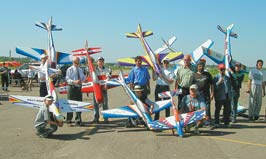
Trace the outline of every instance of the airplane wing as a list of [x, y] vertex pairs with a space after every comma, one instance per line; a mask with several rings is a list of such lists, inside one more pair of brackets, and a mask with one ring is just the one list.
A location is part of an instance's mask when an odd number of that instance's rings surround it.
[[[136, 65], [135, 61], [135, 57], [130, 57], [128, 58], [123, 58], [117, 59], [119, 65], [122, 66], [135, 66]], [[147, 60], [143, 61], [145, 60], [142, 60], [142, 66], [149, 66], [147, 62], [144, 62]], [[141, 59], [145, 59], [144, 56], [140, 56], [143, 58]]]
[[[92, 111], [94, 107], [91, 103], [82, 102], [70, 100], [64, 99], [59, 99], [58, 101], [60, 112], [85, 112]], [[41, 107], [43, 103], [44, 97], [25, 96], [14, 95], [10, 95], [9, 98], [9, 102], [11, 102], [13, 104], [27, 107], [31, 108], [35, 108], [37, 109]], [[51, 110], [48, 111], [52, 112]]]
[[[204, 55], [208, 57], [217, 64], [224, 63], [224, 54], [222, 54], [213, 50], [203, 47], [202, 48], [204, 52]], [[232, 66], [236, 66], [235, 65], [237, 62], [241, 64], [241, 70], [247, 73], [248, 73], [248, 67], [242, 63], [233, 59], [232, 60], [231, 62]]]
[[[184, 55], [183, 54], [182, 52], [169, 52], [171, 53], [166, 53], [156, 54], [157, 59], [160, 61], [162, 61], [164, 59], [168, 58], [170, 63], [171, 62], [177, 60], [182, 59]], [[136, 65], [135, 61], [135, 57], [131, 57], [129, 58], [122, 58], [117, 60], [119, 65], [122, 66], [134, 66]], [[150, 66], [148, 60], [149, 62], [149, 58], [148, 55], [144, 55], [146, 56], [141, 56], [142, 58], [142, 66]]]
[[[205, 110], [198, 110], [200, 111], [196, 111], [187, 113], [179, 114], [180, 119], [180, 124], [182, 128], [187, 125], [194, 123], [195, 123], [200, 120], [204, 118], [205, 116]], [[153, 121], [149, 123], [152, 128], [156, 130], [156, 129], [159, 130], [176, 129], [176, 123], [174, 115], [166, 118], [154, 121]]]
[[[118, 108], [112, 109], [101, 111], [104, 118], [122, 118], [135, 117], [139, 117], [138, 113], [139, 114], [140, 113], [139, 110], [136, 105], [129, 105], [127, 106], [123, 106]], [[154, 108], [152, 114], [159, 112], [162, 110], [163, 110], [172, 106], [171, 101], [172, 100], [165, 100], [163, 101], [159, 101], [154, 103]]]
[[[21, 48], [16, 48], [16, 53], [17, 53], [24, 56], [31, 58], [35, 60], [40, 61], [40, 55], [44, 54], [48, 55], [47, 50], [43, 49], [35, 48], [28, 48], [30, 49], [26, 48], [20, 49]], [[57, 56], [58, 54], [58, 59], [57, 63], [60, 64], [72, 64], [73, 56], [72, 54], [60, 52], [56, 52]], [[85, 57], [80, 57], [80, 63], [85, 63]]]
[[197, 63], [204, 54], [203, 49], [202, 51], [202, 47], [208, 48], [208, 49], [212, 46], [214, 42], [211, 40], [209, 39], [201, 45], [191, 53], [192, 61], [192, 62]]
[[[102, 76], [98, 76], [100, 86], [104, 86], [106, 84], [108, 89], [115, 88], [113, 87], [121, 86], [121, 84], [116, 80], [118, 76], [119, 75], [111, 75], [110, 79], [108, 81], [105, 75], [100, 75]], [[89, 77], [87, 78], [89, 82], [83, 83], [82, 82], [82, 87], [81, 91], [84, 93], [90, 93], [94, 92], [93, 89], [93, 85], [91, 77]], [[67, 94], [68, 87], [67, 83], [63, 83], [65, 84], [60, 84], [58, 90], [60, 94]], [[128, 77], [128, 75], [124, 75], [125, 81], [128, 85], [129, 82]]]
[[161, 61], [165, 59], [168, 59], [169, 61], [170, 62], [178, 60], [183, 58], [184, 56], [185, 55], [181, 52], [169, 52], [171, 53], [166, 53], [156, 54], [157, 57], [159, 61]]

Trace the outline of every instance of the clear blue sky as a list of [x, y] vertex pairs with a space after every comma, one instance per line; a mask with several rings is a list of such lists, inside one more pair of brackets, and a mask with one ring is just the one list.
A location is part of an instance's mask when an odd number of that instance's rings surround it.
[[[238, 0], [223, 0], [221, 1], [213, 0], [130, 0], [45, 0], [41, 1], [31, 0], [20, 1], [16, 0], [9, 0], [0, 4], [0, 37], [1, 41], [0, 48], [0, 56], [7, 56], [10, 49], [12, 52], [12, 56], [20, 56], [15, 53], [15, 47], [28, 47], [47, 48], [47, 32], [33, 25], [38, 21], [48, 22], [47, 21], [51, 15], [53, 18], [53, 23], [62, 27], [63, 31], [53, 33], [56, 50], [69, 53], [73, 50], [84, 46], [84, 41], [88, 40], [90, 46], [101, 46], [103, 51], [101, 54], [105, 57], [107, 62], [115, 62], [117, 58], [128, 57], [145, 54], [138, 39], [129, 39], [125, 37], [125, 32], [135, 32], [139, 23], [141, 24], [143, 30], [150, 30], [154, 32], [153, 36], [146, 38], [153, 50], [157, 49], [162, 43], [161, 38], [167, 39], [173, 35], [177, 36], [177, 40], [174, 44], [174, 48], [185, 53], [189, 53], [202, 43], [208, 39], [214, 40], [213, 50], [223, 53], [224, 49], [224, 35], [217, 30], [217, 25], [227, 26], [232, 23], [235, 24], [234, 30], [238, 35], [239, 39], [231, 39], [233, 58], [238, 60], [250, 66], [255, 66], [256, 60], [260, 58], [266, 61], [266, 14], [265, 10], [266, 6], [266, 2], [261, 0], [248, 1]], [[94, 55], [95, 58], [100, 55]]]

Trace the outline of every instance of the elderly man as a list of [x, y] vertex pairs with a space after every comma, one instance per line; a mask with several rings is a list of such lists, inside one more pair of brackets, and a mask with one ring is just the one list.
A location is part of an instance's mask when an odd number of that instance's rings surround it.
[[196, 71], [196, 67], [194, 67], [191, 63], [191, 59], [190, 55], [185, 55], [183, 59], [184, 61], [184, 66], [179, 67], [177, 71], [176, 78], [175, 88], [179, 88], [183, 91], [182, 92], [178, 97], [178, 107], [180, 110], [180, 105], [183, 97], [189, 94], [189, 88], [191, 85], [193, 81], [193, 77]]
[[219, 64], [218, 66], [219, 72], [214, 78], [213, 80], [214, 84], [214, 89], [215, 107], [215, 122], [214, 127], [211, 128], [211, 129], [220, 127], [220, 119], [219, 117], [222, 106], [224, 107], [223, 111], [224, 119], [224, 123], [225, 127], [232, 127], [230, 124], [231, 105], [231, 96], [232, 98], [231, 91], [231, 82], [230, 78], [225, 75], [225, 70], [226, 68], [224, 64]]
[[[203, 98], [198, 91], [198, 86], [196, 84], [192, 84], [189, 89], [189, 94], [183, 97], [181, 105], [181, 112], [184, 113], [200, 110], [205, 110], [206, 105]], [[196, 125], [194, 131], [195, 134], [199, 134], [199, 125], [200, 125], [202, 121], [201, 120], [196, 123]], [[190, 125], [186, 127], [185, 128], [186, 132], [188, 132], [191, 126]]]
[[[73, 60], [73, 65], [67, 69], [66, 76], [66, 80], [68, 84], [68, 93], [67, 95], [69, 100], [83, 101], [82, 100], [82, 94], [81, 90], [82, 82], [86, 82], [86, 78], [84, 74], [82, 69], [79, 67], [80, 61], [79, 57], [74, 57]], [[81, 112], [76, 112], [75, 123], [77, 125], [82, 126]], [[67, 120], [66, 118], [67, 124], [68, 126], [72, 126], [72, 121], [71, 121], [73, 117], [73, 112], [69, 113], [67, 113]]]

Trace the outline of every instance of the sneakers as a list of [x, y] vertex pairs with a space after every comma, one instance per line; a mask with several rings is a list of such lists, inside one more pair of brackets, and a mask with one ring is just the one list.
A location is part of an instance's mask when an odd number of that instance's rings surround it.
[[254, 120], [258, 120], [259, 118], [259, 116], [254, 116]]

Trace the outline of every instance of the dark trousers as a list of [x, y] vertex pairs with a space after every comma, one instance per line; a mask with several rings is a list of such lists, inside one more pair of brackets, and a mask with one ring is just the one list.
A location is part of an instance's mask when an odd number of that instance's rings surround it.
[[[69, 100], [82, 101], [82, 96], [81, 87], [77, 87], [72, 85], [69, 85], [68, 88], [68, 93], [67, 95]], [[81, 112], [76, 112], [75, 122], [77, 123], [81, 123], [82, 121], [81, 116]], [[67, 113], [67, 116], [66, 121], [69, 123], [71, 123], [72, 117], [73, 119], [73, 112], [69, 112], [71, 113]]]
[[215, 103], [215, 124], [219, 124], [220, 122], [220, 118], [219, 118], [221, 107], [222, 109], [222, 105], [224, 108], [223, 112], [224, 118], [223, 116], [224, 122], [224, 124], [227, 125], [230, 123], [231, 106], [231, 101], [228, 97], [228, 94], [225, 100], [216, 100]]
[[[165, 85], [156, 85], [155, 90], [155, 101], [158, 101], [170, 99], [171, 98], [159, 98], [158, 94], [163, 92], [168, 91], [170, 90], [169, 86]], [[165, 117], [171, 116], [170, 115], [170, 108], [166, 108], [168, 109], [165, 109]], [[155, 114], [154, 120], [158, 120], [160, 116], [160, 112], [156, 113]]]
[[40, 97], [46, 97], [44, 96], [48, 95], [47, 87], [46, 86], [46, 82], [40, 82]]
[[182, 93], [178, 95], [178, 110], [182, 109], [181, 108], [181, 105], [183, 97], [189, 94], [189, 88], [182, 87], [181, 90], [182, 88]]
[[240, 90], [232, 90], [232, 99], [231, 103], [232, 109], [232, 115], [233, 119], [236, 119], [237, 114], [237, 110], [238, 102], [240, 95]]
[[8, 76], [4, 75], [3, 74], [1, 78], [2, 84], [2, 88], [3, 90], [7, 90], [9, 85]]
[[210, 109], [211, 105], [210, 95], [206, 95], [205, 97], [204, 95], [204, 98], [206, 106], [206, 118], [207, 116], [206, 120], [208, 117], [208, 120], [211, 119], [211, 107]]

